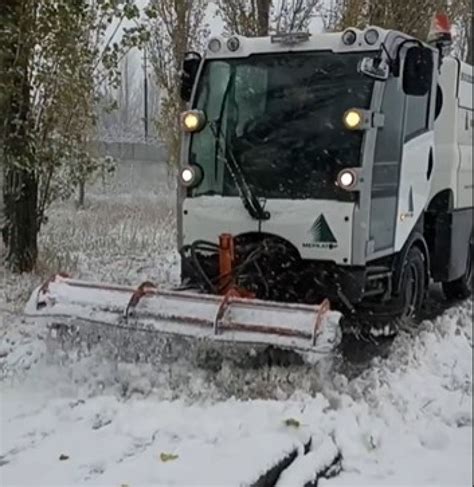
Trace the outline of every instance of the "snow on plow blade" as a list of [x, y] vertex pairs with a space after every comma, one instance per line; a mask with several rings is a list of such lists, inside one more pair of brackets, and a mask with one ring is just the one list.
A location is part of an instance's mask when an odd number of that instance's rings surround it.
[[340, 338], [339, 322], [342, 314], [331, 310], [327, 300], [317, 306], [280, 303], [226, 296], [219, 296], [180, 291], [162, 290], [149, 283], [144, 283], [137, 288], [80, 281], [57, 275], [35, 290], [25, 308], [26, 318], [44, 319], [51, 325], [71, 323], [85, 325], [100, 325], [124, 330], [129, 335], [136, 331], [166, 335], [176, 335], [215, 343], [226, 342], [246, 344], [267, 345], [308, 354], [309, 358], [328, 353], [339, 344]]

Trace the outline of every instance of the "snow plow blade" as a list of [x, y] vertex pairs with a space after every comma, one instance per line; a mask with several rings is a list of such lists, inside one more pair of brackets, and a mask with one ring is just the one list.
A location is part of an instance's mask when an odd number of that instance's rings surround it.
[[[289, 350], [304, 354], [306, 362], [317, 361], [318, 357], [328, 353], [340, 343], [340, 313], [331, 309], [327, 300], [317, 306], [279, 303], [230, 296], [220, 296], [173, 290], [162, 290], [147, 281], [137, 288], [108, 284], [102, 284], [76, 280], [58, 274], [35, 290], [25, 308], [25, 317], [48, 322], [49, 327], [73, 327], [75, 333], [83, 336], [87, 334], [86, 329], [101, 330], [102, 341], [107, 340], [109, 335], [103, 331], [115, 330], [126, 336], [126, 340], [132, 342], [137, 331], [147, 334], [142, 343], [150, 344], [155, 338], [149, 335], [165, 337], [176, 336], [213, 344], [219, 348], [225, 341], [233, 344], [271, 346], [278, 349]], [[137, 348], [138, 352], [143, 352], [143, 346]]]

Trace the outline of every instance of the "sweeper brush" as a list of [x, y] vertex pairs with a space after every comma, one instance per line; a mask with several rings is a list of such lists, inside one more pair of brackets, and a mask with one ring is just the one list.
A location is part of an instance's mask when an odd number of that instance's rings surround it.
[[[100, 346], [111, 352], [117, 360], [152, 363], [177, 360], [185, 353], [205, 362], [211, 357], [233, 358], [244, 366], [256, 361], [282, 365], [308, 362], [313, 363], [330, 352], [340, 341], [339, 321], [341, 314], [330, 309], [328, 300], [317, 306], [279, 303], [239, 297], [236, 292], [229, 291], [224, 296], [208, 295], [191, 292], [160, 289], [147, 281], [135, 289], [130, 287], [95, 283], [71, 279], [63, 275], [56, 275], [35, 291], [27, 304], [25, 312], [27, 317], [36, 321], [44, 320], [59, 341], [91, 350], [95, 346]], [[242, 349], [248, 354], [248, 362], [242, 353]]]

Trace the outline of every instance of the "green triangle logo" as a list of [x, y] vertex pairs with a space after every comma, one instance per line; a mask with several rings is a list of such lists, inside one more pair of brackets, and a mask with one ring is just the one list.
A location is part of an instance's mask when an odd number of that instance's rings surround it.
[[314, 243], [338, 243], [326, 220], [322, 213], [316, 220], [313, 224], [310, 231], [312, 235]]

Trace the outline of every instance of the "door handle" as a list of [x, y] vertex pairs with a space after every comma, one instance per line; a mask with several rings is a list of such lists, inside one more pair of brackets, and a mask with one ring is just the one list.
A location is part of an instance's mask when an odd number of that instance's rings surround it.
[[430, 151], [428, 163], [427, 174], [427, 180], [430, 180], [433, 170], [434, 163], [433, 158], [433, 154], [431, 149]]

